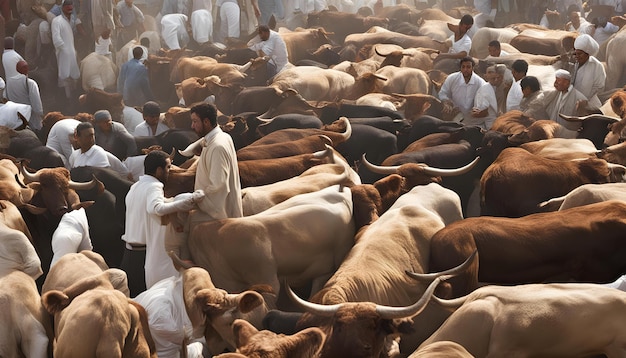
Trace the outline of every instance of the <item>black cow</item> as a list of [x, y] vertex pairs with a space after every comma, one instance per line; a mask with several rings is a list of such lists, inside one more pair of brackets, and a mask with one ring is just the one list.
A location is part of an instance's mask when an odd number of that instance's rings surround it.
[[266, 135], [269, 133], [279, 130], [289, 128], [321, 128], [323, 124], [319, 118], [313, 115], [293, 114], [283, 114], [275, 117], [269, 120], [262, 119], [261, 124], [257, 127], [257, 131], [262, 135]]
[[341, 117], [344, 116], [348, 118], [354, 118], [381, 117], [386, 116], [395, 119], [405, 119], [401, 113], [389, 109], [376, 106], [362, 105], [357, 105], [345, 103], [332, 103], [325, 106], [318, 112], [321, 120], [324, 124], [329, 124]]
[[34, 132], [28, 129], [23, 129], [25, 130], [18, 131], [16, 136], [12, 138], [7, 153], [8, 154], [16, 158], [23, 158], [29, 161], [28, 166], [33, 169], [38, 170], [42, 168], [46, 168], [63, 167], [64, 165], [61, 155], [53, 149], [45, 146], [42, 143]]
[[179, 154], [177, 150], [183, 150], [190, 144], [198, 139], [197, 135], [193, 130], [177, 129], [171, 129], [155, 136], [135, 137], [135, 141], [138, 149], [137, 155], [144, 154], [140, 151], [154, 145], [161, 145], [162, 150], [168, 153], [171, 153], [173, 149], [177, 149], [172, 164], [179, 165], [189, 159]]

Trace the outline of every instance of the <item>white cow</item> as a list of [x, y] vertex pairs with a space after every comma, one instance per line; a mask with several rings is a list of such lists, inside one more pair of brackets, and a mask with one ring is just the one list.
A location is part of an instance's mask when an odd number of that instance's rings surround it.
[[118, 68], [109, 57], [92, 52], [83, 59], [80, 63], [80, 70], [82, 87], [84, 91], [88, 91], [91, 88], [96, 88], [102, 90], [115, 89], [117, 81]]

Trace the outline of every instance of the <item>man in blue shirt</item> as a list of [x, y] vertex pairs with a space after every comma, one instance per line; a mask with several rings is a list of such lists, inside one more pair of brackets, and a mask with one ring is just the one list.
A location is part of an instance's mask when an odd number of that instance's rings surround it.
[[130, 60], [122, 65], [117, 82], [117, 91], [123, 95], [123, 100], [125, 105], [131, 107], [138, 107], [143, 106], [143, 104], [154, 99], [150, 86], [147, 69], [140, 61], [143, 54], [143, 50], [140, 46], [133, 48], [133, 59]]

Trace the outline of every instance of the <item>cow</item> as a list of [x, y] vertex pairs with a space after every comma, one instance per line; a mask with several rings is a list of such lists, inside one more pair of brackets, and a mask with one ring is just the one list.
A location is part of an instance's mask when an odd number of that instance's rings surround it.
[[[442, 341], [451, 341], [460, 344], [474, 357], [505, 356], [559, 356], [568, 357], [604, 354], [609, 357], [617, 357], [626, 354], [626, 337], [623, 330], [619, 329], [626, 315], [626, 292], [591, 284], [543, 284], [523, 285], [511, 287], [491, 286], [483, 287], [462, 298], [448, 302], [448, 301], [436, 300], [441, 304], [456, 310], [442, 326], [421, 345], [423, 346]], [[586, 327], [594, 327], [591, 331]]]
[[194, 57], [185, 57], [178, 60], [177, 65], [177, 72], [172, 79], [182, 82], [183, 80], [194, 77], [204, 78], [213, 75], [218, 76], [224, 84], [229, 84], [242, 83], [246, 76], [244, 73], [251, 66], [251, 62], [244, 65], [239, 65], [223, 63], [219, 63], [213, 58], [201, 56], [196, 56]]
[[528, 30], [521, 31], [520, 34], [512, 38], [509, 43], [521, 52], [539, 55], [554, 56], [565, 54], [574, 49], [574, 41], [576, 38], [577, 34], [569, 31], [546, 30], [534, 29], [526, 29]]
[[375, 106], [363, 105], [358, 105], [341, 102], [330, 103], [319, 110], [319, 117], [324, 124], [329, 124], [341, 117], [352, 118], [369, 118], [387, 116], [393, 119], [403, 120], [404, 116], [397, 111], [392, 110]]
[[408, 357], [410, 358], [475, 358], [464, 347], [457, 343], [450, 341], [438, 341], [422, 346], [424, 347], [419, 348]]
[[377, 26], [386, 27], [390, 21], [386, 18], [369, 16], [365, 17], [358, 14], [325, 10], [318, 12], [309, 14], [307, 20], [307, 27], [322, 27], [327, 31], [332, 32], [331, 38], [335, 43], [342, 44], [348, 34], [365, 32], [373, 26]]
[[[276, 294], [280, 292], [279, 279], [285, 277], [290, 285], [305, 286], [312, 283], [312, 292], [316, 292], [338, 266], [353, 244], [354, 232], [354, 224], [352, 218], [352, 202], [350, 189], [333, 186], [316, 192], [297, 195], [258, 214], [241, 218], [231, 218], [201, 223], [192, 228], [188, 242], [193, 262], [206, 269], [210, 274], [215, 285], [229, 292], [240, 292], [255, 284], [268, 284]], [[247, 267], [254, 267], [254, 269], [243, 268], [242, 264]], [[303, 254], [295, 258], [294, 254]]]
[[577, 139], [551, 138], [553, 139], [548, 139], [530, 142], [520, 145], [520, 148], [524, 149], [533, 154], [535, 154], [545, 158], [559, 160], [566, 160], [592, 158], [597, 157], [597, 150], [592, 142], [587, 139]]
[[[415, 283], [405, 272], [410, 266], [416, 271], [427, 272], [429, 268], [428, 255], [431, 236], [445, 226], [462, 219], [460, 199], [455, 193], [433, 183], [414, 187], [397, 199], [393, 205], [368, 227], [360, 230], [356, 243], [335, 273], [326, 283], [323, 289], [310, 298], [313, 303], [299, 304], [307, 312], [297, 324], [297, 329], [318, 325], [328, 335], [321, 357], [378, 357], [382, 350], [385, 337], [393, 332], [387, 317], [379, 310], [375, 315], [372, 305], [405, 306], [413, 304], [416, 298], [422, 296], [422, 301], [429, 295], [437, 280], [427, 289], [425, 285]], [[404, 333], [410, 324], [418, 331], [407, 345], [406, 351], [413, 351], [416, 347], [415, 343], [428, 337], [445, 318], [446, 314], [435, 309], [426, 308], [425, 317], [416, 318], [414, 322], [405, 322]], [[377, 190], [383, 197], [387, 189], [382, 183]], [[401, 318], [410, 316], [406, 314], [393, 317]]]
[[376, 92], [380, 92], [388, 94], [392, 94], [396, 93], [403, 94], [429, 94], [431, 83], [429, 78], [424, 70], [410, 67], [405, 67], [385, 66], [376, 71], [376, 75], [382, 78], [387, 78], [382, 83], [377, 81], [376, 86]]
[[297, 140], [268, 144], [254, 144], [237, 150], [237, 158], [240, 163], [251, 160], [268, 159], [272, 159], [286, 157], [323, 150], [326, 144], [333, 144], [332, 140], [326, 136], [322, 135], [317, 136], [307, 136]]
[[[348, 140], [351, 136], [352, 132], [352, 128], [349, 121], [346, 117], [341, 117], [330, 125], [325, 126], [321, 129], [316, 129], [312, 128], [306, 129], [284, 129], [273, 132], [263, 137], [252, 143], [245, 151], [252, 151], [252, 147], [283, 143], [303, 139], [310, 136], [324, 136], [330, 139], [333, 145], [338, 145]], [[338, 130], [343, 130], [343, 132], [338, 132]]]
[[81, 82], [83, 90], [87, 92], [90, 88], [94, 88], [102, 90], [116, 90], [117, 77], [118, 69], [111, 59], [103, 55], [93, 52], [81, 60], [80, 64]]
[[251, 357], [282, 358], [294, 357], [307, 358], [317, 357], [325, 338], [325, 334], [317, 328], [311, 328], [295, 333], [292, 336], [278, 335], [267, 330], [259, 331], [251, 324], [245, 320], [239, 319], [234, 321], [232, 329], [237, 341], [237, 353], [225, 353], [214, 357], [217, 358], [240, 358]]
[[40, 277], [43, 273], [42, 268], [41, 261], [32, 242], [31, 235], [28, 228], [17, 207], [7, 200], [0, 200], [0, 229], [2, 237], [2, 241], [0, 245], [1, 256], [0, 261], [0, 276], [16, 271], [20, 271], [27, 275], [34, 280]]
[[432, 56], [437, 53], [435, 50], [423, 48], [415, 48], [401, 49], [388, 52], [382, 52], [378, 50], [378, 46], [373, 46], [377, 55], [384, 57], [384, 59], [380, 65], [381, 68], [390, 65], [400, 67], [409, 67], [419, 69], [426, 71], [431, 70], [433, 66], [433, 60]]
[[100, 89], [92, 87], [79, 97], [79, 100], [81, 112], [94, 113], [99, 110], [105, 109], [110, 112], [112, 120], [118, 122], [122, 122], [122, 115], [124, 107], [122, 94], [116, 93], [108, 93]]
[[592, 158], [578, 161], [564, 161], [548, 159], [532, 154], [521, 148], [505, 148], [494, 162], [486, 169], [481, 178], [481, 211], [484, 215], [518, 217], [542, 211], [537, 205], [546, 200], [564, 195], [580, 185], [594, 183], [623, 182], [626, 169], [622, 166], [606, 162], [605, 160]]
[[30, 168], [36, 169], [62, 167], [64, 166], [63, 158], [61, 156], [58, 152], [51, 148], [44, 146], [35, 133], [29, 129], [22, 129], [24, 130], [17, 131], [15, 136], [11, 138], [11, 141], [7, 150], [7, 154], [20, 159], [28, 159]]
[[478, 250], [479, 261], [464, 273], [450, 280], [446, 290], [442, 290], [443, 297], [458, 297], [477, 288], [479, 282], [506, 284], [515, 284], [570, 280], [586, 282], [610, 282], [621, 276], [625, 268], [626, 247], [621, 237], [621, 227], [626, 224], [623, 216], [626, 211], [626, 203], [619, 201], [608, 201], [555, 212], [539, 213], [519, 218], [482, 217], [470, 218], [451, 224], [432, 237], [430, 255], [430, 267], [433, 272], [459, 263], [474, 250]]
[[318, 29], [302, 29], [301, 31], [281, 32], [280, 35], [285, 43], [287, 49], [289, 62], [294, 64], [309, 57], [308, 56], [307, 50], [314, 50], [325, 44], [329, 44], [332, 42], [328, 37], [329, 34], [322, 28]]
[[266, 135], [277, 130], [289, 128], [315, 128], [320, 129], [323, 125], [321, 121], [317, 116], [298, 114], [286, 114], [277, 116], [268, 120], [264, 119], [261, 119], [261, 124], [257, 127], [257, 131], [262, 135]]
[[54, 356], [60, 358], [65, 357], [86, 356], [135, 357], [156, 358], [156, 348], [149, 329], [147, 314], [142, 306], [134, 302], [112, 285], [111, 280], [117, 278], [117, 274], [108, 270], [98, 275], [86, 277], [63, 290], [52, 289], [42, 295], [42, 302], [47, 311], [54, 316], [55, 328], [55, 335]]
[[[198, 267], [192, 267], [178, 258], [173, 252], [168, 252], [181, 275], [162, 280], [133, 299], [145, 308], [147, 312], [153, 338], [156, 344], [157, 354], [165, 356], [178, 353], [187, 340], [192, 339], [205, 338], [208, 351], [213, 354], [217, 354], [227, 349], [233, 351], [236, 347], [236, 338], [233, 334], [231, 326], [236, 319], [244, 319], [257, 327], [261, 327], [261, 321], [268, 310], [262, 294], [272, 296], [271, 293], [266, 293], [267, 288], [258, 287], [239, 293], [229, 293], [214, 286], [210, 276], [206, 270]], [[190, 327], [192, 331], [185, 331], [182, 327]]]
[[18, 166], [10, 159], [0, 159], [0, 181], [3, 185], [0, 185], [0, 199], [9, 201], [14, 205], [18, 207], [23, 207], [29, 204], [35, 194], [37, 193], [36, 186], [32, 184], [28, 186], [23, 184], [23, 176], [20, 172]]
[[626, 201], [626, 184], [622, 183], [606, 183], [604, 184], [588, 184], [582, 185], [573, 190], [566, 195], [561, 197], [551, 199], [540, 204], [540, 207], [543, 207], [551, 211], [562, 210], [609, 200], [617, 200]]

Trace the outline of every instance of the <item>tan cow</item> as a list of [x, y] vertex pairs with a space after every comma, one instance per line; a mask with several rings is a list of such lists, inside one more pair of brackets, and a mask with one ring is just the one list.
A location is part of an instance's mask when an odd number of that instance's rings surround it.
[[483, 287], [462, 298], [448, 302], [435, 299], [451, 308], [458, 308], [438, 330], [420, 346], [423, 347], [438, 341], [451, 341], [459, 344], [475, 357], [584, 357], [603, 354], [609, 357], [622, 357], [626, 355], [626, 331], [622, 328], [626, 317], [626, 295], [623, 291], [592, 284], [535, 284], [510, 287], [490, 286]]
[[604, 184], [588, 184], [580, 186], [570, 192], [566, 195], [561, 197], [551, 199], [540, 204], [540, 206], [551, 211], [561, 210], [611, 200], [620, 200], [626, 202], [626, 183], [606, 183]]
[[213, 75], [219, 76], [223, 84], [240, 83], [246, 78], [245, 71], [252, 65], [249, 63], [242, 65], [219, 63], [211, 57], [199, 56], [194, 57], [186, 57], [179, 59], [177, 65], [178, 71], [176, 79], [180, 82], [188, 78], [194, 77], [203, 78]]
[[323, 344], [326, 335], [318, 328], [309, 328], [296, 333], [290, 336], [280, 335], [274, 333], [266, 330], [259, 331], [252, 325], [244, 320], [239, 319], [234, 322], [232, 329], [236, 337], [237, 345], [237, 353], [226, 353], [215, 357], [218, 358], [287, 358], [291, 357], [306, 358], [313, 358], [317, 356]]
[[411, 354], [408, 358], [475, 358], [465, 348], [457, 343], [449, 341], [439, 341], [424, 346], [420, 348]]
[[31, 277], [34, 280], [42, 275], [41, 261], [33, 245], [31, 236], [27, 226], [23, 219], [21, 214], [15, 205], [8, 201], [0, 199], [0, 276], [15, 271], [20, 271]]

